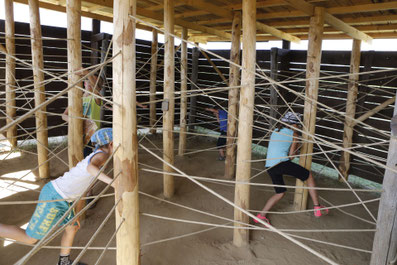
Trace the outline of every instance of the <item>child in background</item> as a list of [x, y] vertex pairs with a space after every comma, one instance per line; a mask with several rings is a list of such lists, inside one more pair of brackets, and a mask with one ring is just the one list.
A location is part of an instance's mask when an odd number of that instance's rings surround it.
[[223, 161], [225, 160], [225, 148], [226, 144], [227, 128], [228, 114], [225, 110], [221, 109], [216, 105], [212, 108], [206, 108], [207, 111], [211, 111], [216, 117], [219, 124], [220, 135], [217, 142], [218, 152], [219, 150], [219, 155], [218, 160]]
[[[35, 211], [26, 230], [14, 225], [10, 225], [0, 224], [0, 237], [13, 239], [28, 244], [34, 244], [39, 240], [43, 238], [51, 228], [67, 211], [70, 207], [74, 199], [82, 195], [91, 184], [99, 172], [101, 167], [113, 152], [113, 137], [111, 128], [106, 128], [98, 130], [92, 137], [91, 141], [96, 144], [96, 149], [73, 168], [62, 176], [46, 184], [40, 192], [39, 201], [66, 199], [62, 201], [38, 203]], [[68, 225], [65, 230], [61, 240], [61, 247], [71, 247], [76, 233], [80, 226], [78, 221], [73, 225]], [[73, 263], [70, 259], [71, 248], [61, 248], [58, 265], [70, 265]], [[104, 173], [100, 173], [98, 179], [108, 184], [113, 180]], [[63, 221], [61, 225], [65, 224], [74, 217], [73, 209], [68, 216]], [[77, 263], [83, 265], [83, 263]]]
[[[299, 135], [296, 129], [297, 129], [301, 121], [301, 116], [291, 112], [287, 112], [281, 121], [289, 125], [287, 126], [280, 124], [279, 126], [271, 135], [268, 148], [266, 162], [265, 166], [268, 170], [267, 171], [271, 178], [274, 185], [285, 185], [283, 178], [283, 175], [290, 175], [303, 181], [307, 181], [307, 185], [312, 188], [315, 187], [315, 182], [311, 172], [305, 168], [291, 161], [298, 150], [298, 139]], [[279, 201], [284, 197], [286, 190], [284, 187], [277, 186], [275, 188], [276, 194], [271, 197], [266, 203], [261, 213], [257, 215], [258, 218], [264, 220], [270, 224], [269, 220], [266, 216], [268, 211]], [[314, 203], [314, 217], [320, 217], [328, 213], [328, 209], [322, 209], [325, 207], [318, 204], [319, 203], [316, 189], [309, 189], [309, 193]], [[259, 222], [254, 219], [255, 224]]]

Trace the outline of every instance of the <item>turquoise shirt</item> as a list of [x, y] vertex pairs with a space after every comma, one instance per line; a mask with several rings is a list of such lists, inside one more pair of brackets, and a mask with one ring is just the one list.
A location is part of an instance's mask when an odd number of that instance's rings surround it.
[[265, 167], [271, 167], [281, 162], [289, 160], [288, 156], [290, 147], [293, 141], [293, 135], [294, 131], [288, 128], [282, 128], [280, 131], [276, 130], [271, 135], [268, 148]]

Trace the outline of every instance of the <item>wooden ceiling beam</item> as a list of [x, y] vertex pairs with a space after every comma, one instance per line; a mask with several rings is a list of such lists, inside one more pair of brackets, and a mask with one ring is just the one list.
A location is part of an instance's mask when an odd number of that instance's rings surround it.
[[[324, 17], [324, 21], [328, 24], [335, 28], [344, 32], [348, 35], [355, 39], [361, 40], [367, 42], [371, 42], [372, 38], [366, 34], [358, 30], [332, 15], [326, 12], [325, 11]], [[311, 4], [303, 0], [285, 0], [285, 2], [289, 3], [292, 7], [296, 8], [296, 9], [306, 13], [307, 15], [312, 16], [314, 12], [314, 6]]]
[[397, 2], [387, 2], [383, 3], [379, 3], [367, 4], [351, 6], [341, 7], [337, 7], [327, 8], [326, 11], [327, 12], [331, 14], [343, 14], [358, 13], [371, 12], [375, 12], [385, 10], [393, 10], [397, 9]]
[[[186, 3], [188, 5], [198, 9], [204, 10], [210, 13], [226, 19], [229, 23], [233, 18], [233, 13], [231, 10], [224, 8], [220, 8], [220, 7], [209, 3], [202, 0], [178, 0], [179, 3], [182, 2]], [[256, 23], [257, 30], [268, 33], [282, 39], [289, 41], [296, 42], [300, 42], [299, 38], [287, 33], [281, 31], [273, 27], [264, 24], [259, 22]]]

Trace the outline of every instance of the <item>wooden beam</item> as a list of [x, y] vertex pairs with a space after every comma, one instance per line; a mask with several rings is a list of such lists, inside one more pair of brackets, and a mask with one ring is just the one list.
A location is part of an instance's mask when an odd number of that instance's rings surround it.
[[[245, 0], [243, 3], [243, 57], [240, 102], [240, 107], [238, 131], [237, 155], [236, 182], [250, 182], [251, 162], [250, 164], [251, 156], [253, 115], [255, 88], [255, 73], [256, 51], [256, 0]], [[245, 210], [250, 210], [249, 201], [250, 189], [249, 184], [236, 184], [235, 189], [235, 204]], [[249, 230], [245, 229], [239, 229], [243, 226], [238, 223], [234, 223], [234, 234], [233, 241], [234, 245], [239, 246], [247, 245], [249, 241]], [[234, 219], [239, 222], [248, 224], [249, 220], [248, 216], [235, 208], [234, 213]]]
[[[182, 156], [184, 154], [186, 147], [186, 142], [187, 120], [187, 101], [188, 103], [187, 86], [188, 58], [187, 46], [186, 42], [182, 41], [181, 46], [181, 90], [180, 113], [180, 131], [179, 142], [178, 155]], [[183, 28], [182, 33], [182, 40], [187, 40], [188, 36], [188, 30], [185, 28]]]
[[229, 84], [227, 79], [226, 79], [222, 73], [218, 68], [215, 63], [213, 63], [211, 59], [204, 50], [200, 50], [201, 54], [205, 57], [210, 64], [218, 74], [227, 86]]
[[[397, 174], [392, 169], [396, 169], [397, 153], [397, 135], [392, 131], [392, 135], [390, 139], [386, 169], [383, 181], [383, 190], [379, 206], [375, 236], [374, 238], [370, 265], [388, 265], [395, 264], [397, 245], [397, 211], [396, 213], [397, 205]], [[392, 120], [392, 127], [397, 126], [395, 115]], [[397, 112], [397, 107], [395, 104], [394, 109], [394, 116]]]
[[[351, 55], [350, 68], [350, 73], [348, 85], [348, 90], [346, 104], [345, 120], [344, 124], [343, 143], [343, 148], [349, 149], [352, 145], [353, 137], [354, 120], [356, 112], [356, 106], [358, 90], [358, 84], [360, 63], [361, 47], [361, 40], [353, 40], [353, 46]], [[340, 172], [347, 181], [348, 177], [350, 166], [350, 152], [342, 151], [339, 167]], [[339, 181], [344, 182], [343, 178], [339, 177]]]
[[[227, 132], [226, 149], [225, 172], [225, 179], [233, 179], [235, 176], [236, 148], [235, 143], [236, 143], [237, 129], [238, 105], [239, 95], [240, 75], [240, 71], [239, 67], [233, 64], [230, 64], [229, 73], [229, 87], [230, 87], [228, 95], [228, 115]], [[237, 11], [234, 14], [232, 29], [232, 45], [230, 55], [230, 61], [240, 66], [240, 54], [241, 46], [240, 42], [241, 36], [241, 12]]]
[[[69, 86], [76, 83], [81, 78], [76, 73], [76, 71], [80, 70], [82, 66], [81, 41], [81, 19], [80, 15], [81, 9], [81, 0], [67, 0], [67, 37], [68, 71], [68, 82]], [[79, 83], [68, 92], [68, 112], [69, 116], [68, 125], [68, 145], [69, 167], [72, 168], [83, 159], [83, 133], [82, 92], [77, 86], [81, 87], [81, 83]]]
[[362, 122], [375, 114], [380, 111], [384, 109], [395, 102], [396, 96], [393, 97], [385, 101], [384, 102], [373, 109], [372, 109], [364, 114], [360, 116], [356, 119], [358, 121], [353, 121], [353, 125], [355, 125], [359, 122]]
[[[45, 95], [44, 78], [44, 71], [43, 50], [41, 28], [38, 0], [29, 0], [30, 22], [31, 45], [32, 53], [32, 63], [34, 82], [34, 89], [35, 105], [36, 107], [43, 103], [46, 99]], [[49, 178], [48, 148], [48, 134], [47, 121], [46, 108], [44, 107], [35, 113], [36, 128], [37, 146], [39, 173], [40, 178]]]
[[367, 42], [367, 43], [371, 43], [372, 39], [368, 34], [364, 33], [345, 23], [341, 20], [328, 13], [325, 13], [325, 17], [324, 18], [326, 22], [327, 23], [333, 27], [344, 32], [348, 35], [355, 39], [361, 40]]
[[273, 27], [271, 27], [262, 23], [258, 22], [256, 22], [256, 26], [258, 30], [259, 31], [268, 33], [283, 40], [292, 41], [290, 42], [300, 43], [300, 39], [297, 37], [279, 30]]
[[[15, 119], [16, 115], [16, 94], [15, 83], [16, 85], [15, 76], [15, 59], [11, 57], [15, 55], [15, 34], [14, 11], [13, 0], [4, 0], [5, 10], [5, 23], [6, 45], [7, 50], [6, 57], [6, 72], [5, 76], [6, 80], [6, 123], [9, 124]], [[7, 131], [7, 139], [13, 148], [17, 147], [17, 126], [11, 126]]]
[[[269, 101], [270, 105], [270, 109], [269, 113], [270, 117], [274, 118], [274, 120], [270, 118], [269, 125], [269, 131], [273, 131], [275, 127], [276, 122], [278, 119], [278, 97], [277, 88], [275, 84], [271, 84], [270, 87], [270, 99]], [[278, 65], [278, 48], [277, 48], [272, 47], [270, 53], [270, 78], [273, 80], [277, 81]]]
[[[311, 19], [310, 23], [309, 42], [307, 57], [306, 72], [306, 80], [305, 96], [306, 96], [304, 108], [304, 130], [305, 132], [302, 136], [303, 142], [299, 164], [309, 170], [311, 169], [312, 157], [311, 153], [313, 153], [313, 139], [308, 135], [314, 135], [315, 131], [315, 127], [317, 106], [318, 91], [320, 70], [321, 58], [321, 54], [322, 36], [324, 20], [324, 9], [316, 7], [314, 11], [314, 15]], [[295, 210], [303, 210], [307, 208], [307, 204], [308, 190], [306, 189], [297, 188], [295, 192], [294, 203]], [[305, 183], [297, 179], [296, 186], [300, 187], [305, 186]]]
[[114, 148], [120, 147], [114, 155], [114, 176], [119, 176], [115, 183], [115, 201], [122, 199], [115, 213], [117, 227], [123, 222], [117, 235], [117, 248], [116, 253], [117, 265], [140, 265], [140, 240], [139, 217], [138, 174], [138, 151], [137, 128], [136, 97], [136, 60], [135, 21], [128, 16], [135, 15], [136, 9], [136, 0], [114, 0], [114, 33], [113, 54], [120, 54], [113, 60], [113, 98], [115, 103], [113, 107]]
[[153, 29], [152, 32], [151, 56], [150, 77], [150, 128], [151, 126], [150, 133], [154, 135], [157, 131], [158, 130], [154, 127], [155, 125], [157, 120], [156, 113], [156, 97], [157, 75], [158, 47], [158, 33], [156, 29]]
[[[163, 159], [167, 162], [172, 165], [174, 164], [174, 137], [173, 133], [174, 127], [174, 107], [175, 103], [174, 94], [175, 73], [174, 64], [175, 66], [174, 57], [174, 37], [169, 34], [174, 34], [174, 0], [164, 0], [164, 24], [165, 34], [164, 36], [165, 40], [164, 55], [164, 90], [163, 113]], [[174, 194], [174, 176], [164, 173], [164, 194], [165, 198], [171, 198]], [[165, 163], [163, 163], [163, 171], [171, 173], [173, 171], [171, 167]]]
[[[371, 42], [372, 38], [366, 34], [362, 32], [361, 32], [345, 23], [341, 20], [330, 14], [326, 12], [325, 11], [324, 17], [324, 21], [333, 27], [344, 32], [348, 35], [352, 37], [354, 39], [362, 40], [366, 42]], [[286, 0], [289, 4], [298, 10], [301, 11], [310, 16], [312, 16], [314, 6], [310, 4], [303, 0]]]
[[353, 5], [349, 6], [345, 6], [326, 8], [326, 12], [330, 14], [346, 14], [357, 13], [374, 12], [385, 11], [390, 10], [397, 9], [397, 2], [393, 2], [375, 3], [369, 4]]

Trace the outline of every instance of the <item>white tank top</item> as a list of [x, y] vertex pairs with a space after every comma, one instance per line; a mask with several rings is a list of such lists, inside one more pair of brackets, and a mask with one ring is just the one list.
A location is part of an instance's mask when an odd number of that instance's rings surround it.
[[97, 150], [89, 155], [69, 171], [65, 172], [63, 176], [51, 181], [56, 191], [65, 199], [74, 199], [82, 195], [84, 191], [88, 188], [92, 181], [94, 180], [95, 176], [93, 176], [87, 171], [87, 167], [90, 162], [91, 158], [96, 154], [102, 152], [102, 150]]

